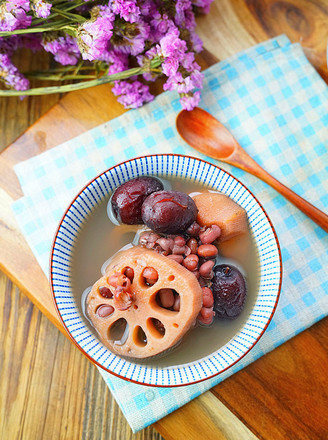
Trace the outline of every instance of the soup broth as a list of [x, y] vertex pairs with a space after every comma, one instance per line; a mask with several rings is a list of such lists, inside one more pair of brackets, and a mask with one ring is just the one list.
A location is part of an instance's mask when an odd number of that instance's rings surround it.
[[[214, 318], [213, 324], [208, 327], [197, 325], [186, 334], [179, 345], [155, 357], [143, 360], [139, 359], [133, 361], [137, 363], [149, 365], [155, 367], [164, 367], [183, 364], [198, 360], [209, 355], [230, 341], [244, 324], [249, 316], [256, 300], [259, 276], [258, 271], [258, 255], [252, 237], [250, 251], [241, 260], [242, 249], [234, 248], [231, 260], [219, 255], [216, 264], [229, 263], [235, 265], [243, 273], [247, 282], [247, 297], [245, 307], [239, 316], [232, 320]], [[108, 197], [99, 205], [94, 210], [79, 233], [76, 241], [71, 274], [73, 292], [82, 314], [82, 293], [98, 279], [102, 276], [101, 271], [104, 262], [129, 243], [133, 242], [136, 233], [142, 225], [116, 225], [108, 218], [107, 209]], [[173, 179], [164, 186], [171, 185], [173, 190], [189, 194], [209, 190], [206, 186], [195, 183], [185, 179]], [[97, 336], [97, 332], [86, 318], [90, 330]]]

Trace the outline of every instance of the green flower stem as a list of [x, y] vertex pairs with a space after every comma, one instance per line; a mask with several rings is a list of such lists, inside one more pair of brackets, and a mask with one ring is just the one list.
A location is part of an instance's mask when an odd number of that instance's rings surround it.
[[[35, 77], [37, 75], [42, 75], [44, 76], [48, 74], [64, 74], [70, 72], [76, 72], [76, 74], [81, 71], [89, 71], [93, 72], [96, 70], [94, 65], [85, 66], [83, 65], [80, 67], [73, 65], [74, 66], [64, 66], [56, 68], [49, 69], [45, 71], [28, 71], [22, 72], [24, 76], [31, 76]], [[107, 64], [103, 63], [98, 67], [98, 71], [105, 72], [107, 69]], [[82, 59], [80, 63], [83, 63]], [[77, 68], [78, 67], [78, 71]]]
[[[89, 0], [91, 1], [86, 1], [70, 2], [69, 6], [68, 7], [65, 1], [65, 5], [62, 9], [60, 8], [61, 11], [67, 12], [76, 8], [83, 5], [92, 3], [95, 1], [93, 0]], [[60, 15], [57, 13], [52, 13], [46, 18], [41, 18], [33, 19], [32, 22], [32, 26], [43, 22], [47, 22], [52, 19], [57, 17]], [[51, 9], [51, 10], [52, 11], [54, 8]]]
[[50, 31], [67, 30], [65, 31], [69, 30], [71, 31], [72, 26], [69, 26], [69, 21], [67, 24], [63, 25], [49, 24], [48, 26], [44, 26], [32, 28], [22, 29], [18, 29], [14, 31], [10, 31], [0, 32], [0, 37], [22, 34], [38, 33]]
[[95, 75], [74, 75], [76, 74], [68, 75], [52, 75], [32, 74], [28, 75], [24, 75], [30, 79], [36, 79], [45, 81], [49, 80], [50, 81], [64, 81], [68, 80], [85, 79], [94, 79], [99, 78]]
[[151, 72], [153, 67], [155, 69], [161, 65], [162, 60], [159, 58], [155, 58], [150, 61], [150, 67], [138, 67], [114, 74], [106, 76], [93, 80], [59, 86], [46, 87], [34, 88], [27, 90], [23, 91], [15, 90], [0, 90], [0, 96], [21, 96], [42, 95], [59, 93], [63, 93], [72, 91], [79, 90], [112, 82], [116, 80], [120, 80], [124, 79], [147, 72]]
[[63, 17], [71, 19], [73, 21], [80, 23], [84, 23], [86, 20], [87, 19], [82, 16], [77, 14], [70, 13], [63, 10], [52, 7], [52, 10], [59, 15], [63, 16]]
[[[77, 75], [82, 67], [83, 65], [83, 60], [80, 60], [76, 66], [76, 67], [73, 72], [73, 75]], [[97, 77], [96, 75], [95, 77]]]

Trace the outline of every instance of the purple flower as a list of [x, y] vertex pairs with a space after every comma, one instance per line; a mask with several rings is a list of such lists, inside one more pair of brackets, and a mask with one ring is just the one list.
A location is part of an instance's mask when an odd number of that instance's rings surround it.
[[123, 53], [118, 53], [113, 50], [107, 50], [103, 52], [103, 54], [98, 59], [98, 60], [103, 61], [109, 64], [108, 74], [110, 75], [113, 74], [121, 72], [128, 69], [129, 60], [128, 59], [128, 55]]
[[186, 11], [191, 9], [191, 1], [189, 0], [177, 0], [176, 2], [176, 6], [175, 23], [179, 26], [184, 25], [185, 21], [185, 15]]
[[67, 35], [66, 37], [61, 36], [57, 38], [49, 39], [49, 35], [45, 35], [43, 42], [41, 43], [45, 50], [53, 54], [56, 61], [64, 65], [75, 65], [79, 59], [80, 53], [78, 46], [75, 39]]
[[183, 109], [190, 111], [194, 109], [199, 103], [200, 101], [201, 95], [200, 91], [196, 91], [194, 94], [190, 94], [180, 97], [180, 102], [182, 106]]
[[185, 54], [181, 61], [181, 64], [183, 68], [189, 72], [191, 72], [195, 70], [200, 70], [200, 66], [196, 63], [195, 58], [195, 56], [193, 52], [189, 52]]
[[111, 42], [116, 51], [136, 56], [144, 51], [145, 47], [145, 43], [149, 36], [150, 28], [148, 24], [143, 22], [127, 24], [123, 29], [115, 29], [115, 33], [112, 38]]
[[26, 14], [30, 9], [30, 5], [29, 0], [8, 0], [0, 5], [0, 31], [14, 31], [12, 30], [27, 28], [31, 24], [32, 18], [31, 16], [27, 16]]
[[167, 82], [163, 86], [164, 90], [174, 90], [181, 94], [184, 93], [188, 93], [192, 91], [196, 88], [200, 88], [202, 86], [203, 76], [200, 72], [195, 71], [189, 75], [184, 77], [179, 71], [177, 74], [172, 76], [168, 78]]
[[192, 0], [193, 5], [198, 7], [202, 13], [206, 14], [209, 13], [210, 8], [210, 4], [211, 4], [213, 0]]
[[[147, 81], [153, 81], [161, 74], [166, 77], [166, 82], [163, 86], [164, 90], [174, 90], [180, 94], [183, 107], [189, 110], [198, 104], [204, 76], [195, 60], [195, 53], [202, 50], [202, 43], [195, 31], [196, 26], [195, 13], [208, 11], [211, 0], [108, 0], [91, 7], [87, 2], [71, 11], [84, 17], [89, 13], [91, 17], [87, 20], [82, 18], [79, 24], [68, 24], [64, 31], [54, 31], [37, 34], [32, 33], [0, 40], [1, 68], [1, 79], [9, 87], [28, 87], [28, 82], [11, 63], [10, 57], [18, 47], [27, 47], [37, 51], [42, 47], [48, 52], [52, 53], [56, 61], [64, 65], [75, 65], [82, 55], [82, 60], [97, 61], [93, 67], [108, 75], [119, 73], [139, 64], [143, 69], [143, 78]], [[32, 19], [31, 8], [34, 16], [43, 19], [51, 16], [52, 0], [0, 0], [0, 31], [9, 31], [29, 27]], [[113, 92], [126, 108], [136, 108], [153, 99], [148, 86], [134, 78], [114, 82]], [[51, 26], [57, 24], [57, 18], [46, 21]], [[151, 65], [158, 65], [157, 69], [150, 69]]]
[[149, 86], [145, 85], [138, 81], [131, 82], [125, 81], [115, 81], [115, 85], [112, 89], [113, 94], [118, 97], [118, 102], [124, 105], [125, 108], [136, 108], [141, 107], [144, 103], [152, 101], [154, 98], [149, 91]]
[[184, 76], [178, 71], [176, 75], [169, 77], [167, 81], [163, 86], [163, 90], [174, 90], [181, 94], [185, 94], [191, 92], [195, 89], [202, 87], [203, 78], [203, 74], [197, 71], [191, 72], [191, 74]]
[[91, 18], [79, 26], [77, 40], [83, 59], [92, 61], [101, 57], [102, 53], [107, 50], [109, 40], [111, 39], [113, 32], [112, 32], [115, 15], [111, 12], [111, 8], [108, 6], [94, 6], [91, 11]]
[[50, 15], [50, 11], [52, 6], [53, 5], [43, 0], [32, 0], [31, 5], [33, 11], [36, 17], [41, 18], [46, 18]]
[[12, 56], [14, 52], [18, 47], [19, 40], [18, 36], [12, 36], [10, 37], [4, 38], [0, 37], [0, 54], [7, 54], [8, 56]]
[[29, 81], [18, 71], [17, 67], [12, 64], [10, 59], [7, 54], [0, 54], [0, 80], [4, 83], [6, 87], [11, 88], [17, 90], [27, 90], [29, 87]]
[[190, 40], [192, 47], [193, 50], [197, 53], [201, 52], [203, 49], [203, 45], [202, 41], [198, 35], [194, 31], [190, 31]]
[[171, 57], [166, 59], [165, 59], [163, 63], [162, 64], [162, 70], [165, 75], [169, 77], [175, 76], [177, 72], [179, 67], [179, 60], [175, 58]]
[[113, 12], [128, 22], [132, 23], [137, 22], [140, 15], [140, 8], [136, 5], [136, 1], [134, 0], [113, 0], [112, 4], [112, 8]]
[[166, 36], [160, 40], [160, 44], [156, 46], [156, 52], [152, 49], [146, 52], [147, 57], [153, 57], [157, 54], [163, 57], [162, 68], [163, 73], [169, 78], [163, 86], [163, 90], [174, 90], [182, 95], [182, 101], [184, 108], [191, 108], [198, 104], [200, 94], [194, 90], [202, 88], [203, 79], [203, 75], [200, 71], [200, 66], [196, 63], [194, 53], [188, 51], [186, 42], [179, 37], [179, 29], [175, 28], [169, 31]]
[[174, 28], [169, 31], [167, 35], [160, 40], [160, 44], [161, 52], [162, 56], [166, 58], [169, 57], [176, 57], [180, 61], [183, 57], [187, 49], [187, 45], [185, 41], [179, 38], [179, 30], [176, 28]]
[[141, 16], [146, 17], [153, 17], [156, 12], [158, 11], [157, 6], [153, 0], [139, 0], [138, 3], [139, 8], [140, 10]]
[[194, 31], [196, 27], [196, 23], [195, 16], [191, 8], [190, 10], [186, 10], [184, 14], [184, 22], [183, 24], [184, 28], [190, 31]]
[[162, 38], [168, 30], [175, 27], [174, 22], [169, 18], [167, 14], [165, 14], [161, 15], [158, 11], [156, 11], [152, 14], [152, 18], [150, 22], [152, 29], [151, 35], [152, 37], [152, 41], [156, 42]]

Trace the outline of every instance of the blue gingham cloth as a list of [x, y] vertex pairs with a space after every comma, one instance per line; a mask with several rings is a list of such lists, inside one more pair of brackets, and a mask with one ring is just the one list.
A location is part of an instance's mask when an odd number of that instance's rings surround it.
[[[299, 44], [291, 44], [286, 36], [281, 36], [251, 48], [211, 67], [205, 71], [205, 83], [200, 106], [208, 110], [227, 126], [247, 152], [271, 174], [322, 210], [328, 210], [328, 155], [327, 150], [328, 90], [326, 85], [307, 60]], [[168, 91], [137, 111], [131, 111], [51, 150], [20, 164], [15, 168], [25, 195], [12, 206], [19, 224], [40, 265], [48, 276], [48, 263], [53, 235], [64, 210], [81, 187], [98, 174], [117, 163], [135, 156], [154, 153], [178, 153], [202, 157], [181, 140], [175, 129], [175, 119], [181, 108], [176, 94]], [[281, 298], [276, 312], [265, 334], [254, 348], [238, 363], [218, 377], [194, 385], [176, 388], [154, 388], [130, 383], [99, 370], [116, 399], [134, 432], [138, 431], [173, 411], [327, 315], [328, 311], [328, 235], [320, 228], [274, 190], [256, 178], [240, 170], [225, 164], [220, 166], [235, 175], [258, 197], [275, 225], [282, 251], [284, 274]]]

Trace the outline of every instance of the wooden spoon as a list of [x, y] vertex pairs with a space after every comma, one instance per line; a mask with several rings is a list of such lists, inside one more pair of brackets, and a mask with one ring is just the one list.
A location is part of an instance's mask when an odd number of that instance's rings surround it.
[[248, 155], [228, 130], [228, 129], [210, 114], [204, 110], [196, 107], [193, 111], [182, 110], [177, 117], [176, 123], [177, 129], [183, 139], [194, 148], [204, 154], [218, 160], [228, 163], [244, 170], [256, 176], [271, 186], [296, 206], [323, 229], [328, 233], [328, 216], [323, 212], [299, 196], [268, 173]]

